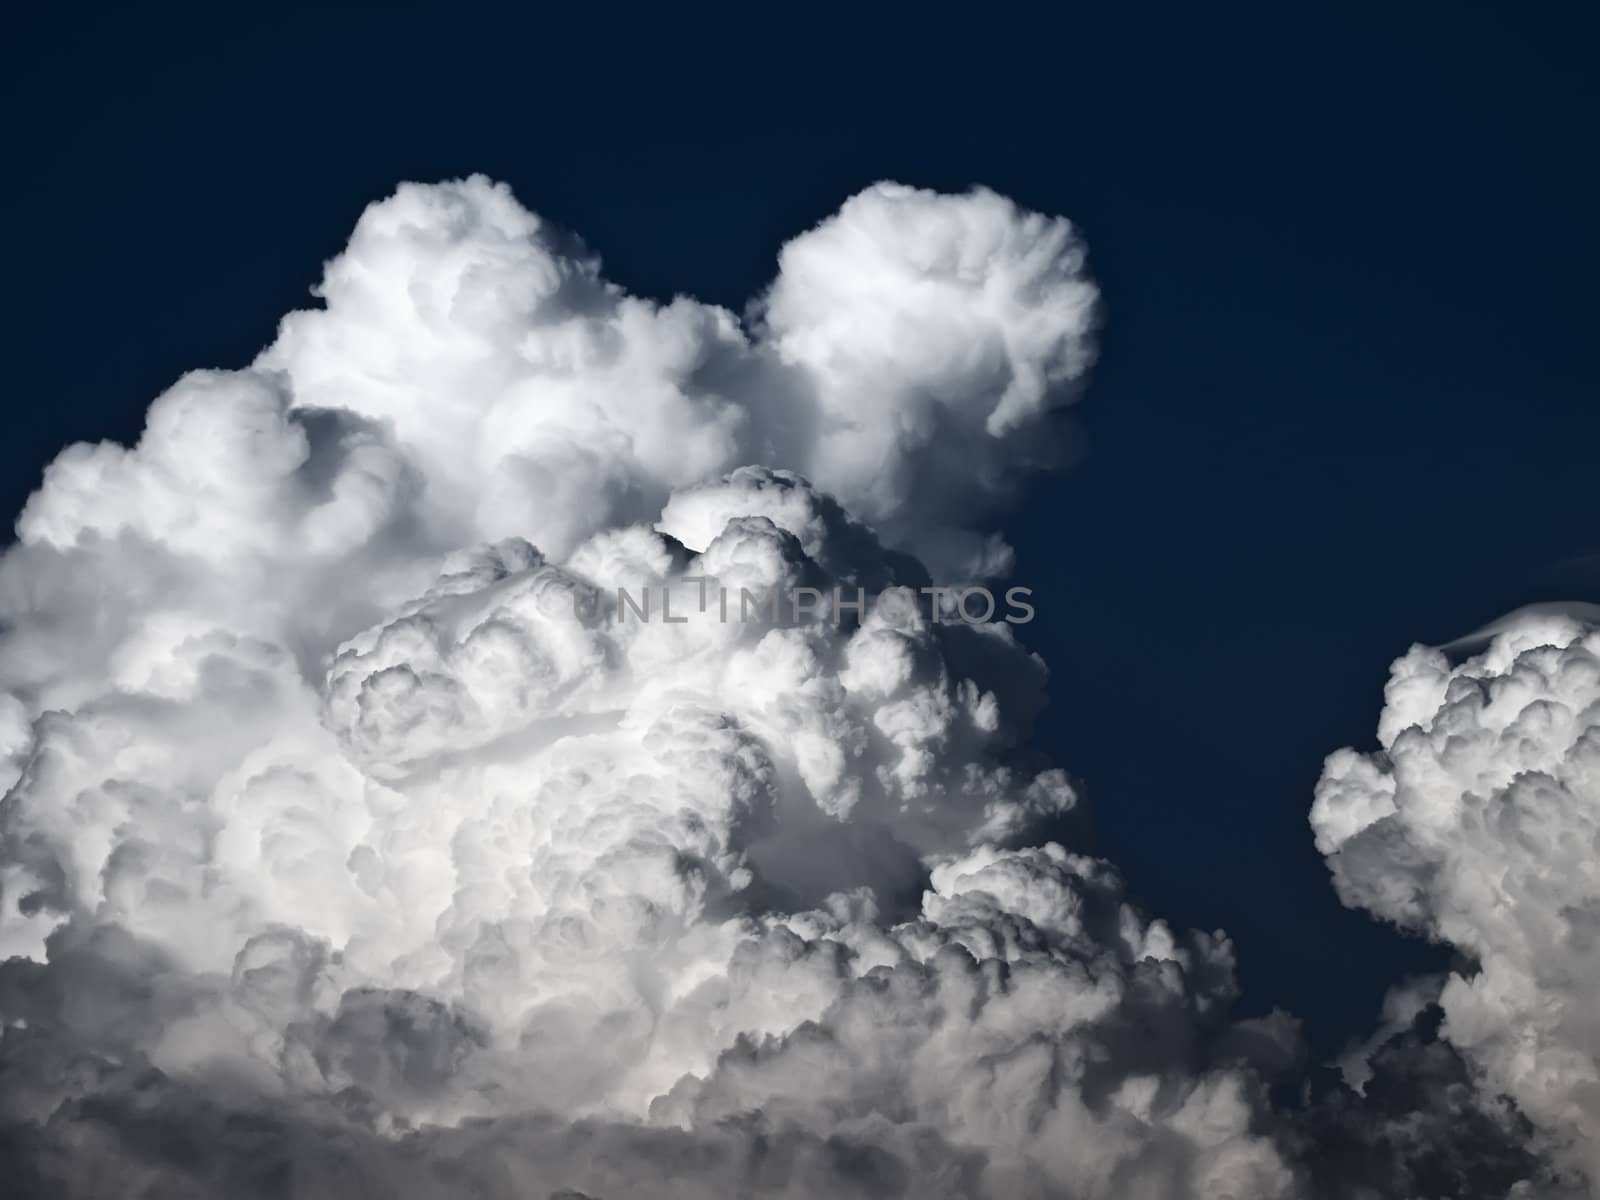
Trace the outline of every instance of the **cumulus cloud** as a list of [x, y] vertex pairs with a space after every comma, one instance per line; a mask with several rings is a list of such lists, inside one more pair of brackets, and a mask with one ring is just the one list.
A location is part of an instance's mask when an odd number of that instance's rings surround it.
[[[878, 184], [784, 247], [775, 280], [742, 317], [683, 297], [658, 305], [606, 283], [596, 258], [485, 179], [403, 188], [366, 211], [318, 290], [323, 307], [291, 315], [252, 366], [189, 375], [154, 402], [138, 444], [69, 447], [48, 470], [0, 564], [0, 1161], [21, 1195], [528, 1197], [914, 1196], [1252, 1199], [1306, 1194], [1322, 1127], [1383, 1147], [1393, 1113], [1359, 1124], [1347, 1099], [1293, 1118], [1268, 1102], [1301, 1052], [1289, 1017], [1233, 1021], [1233, 948], [1223, 935], [1178, 931], [1138, 910], [1110, 865], [1070, 848], [1080, 809], [1072, 779], [1028, 748], [1047, 676], [1010, 627], [888, 602], [893, 588], [986, 579], [1008, 565], [991, 517], [1061, 446], [1060, 418], [1091, 363], [1095, 292], [1073, 229], [981, 189], [956, 197]], [[1441, 996], [1452, 1041], [1548, 1134], [1576, 1137], [1591, 1113], [1581, 1009], [1524, 1011], [1541, 988], [1577, 996], [1585, 942], [1558, 981], [1544, 955], [1583, 900], [1528, 876], [1525, 931], [1444, 887], [1487, 825], [1446, 818], [1468, 802], [1439, 786], [1414, 805], [1393, 782], [1404, 728], [1443, 704], [1454, 668], [1425, 654], [1391, 694], [1390, 757], [1331, 763], [1316, 822], [1349, 898], [1463, 944], [1494, 986], [1452, 982]], [[1453, 1087], [1433, 1128], [1470, 1109], [1510, 1141], [1496, 1168], [1518, 1173], [1516, 1108], [1484, 1104], [1437, 1054], [1410, 1074]], [[1552, 703], [1514, 722], [1530, 764], [1578, 719]], [[1361, 831], [1403, 809], [1432, 814], [1450, 841]], [[784, 598], [860, 590], [861, 608], [804, 620]], [[1543, 1060], [1494, 1038], [1525, 1017], [1547, 1033]], [[1502, 968], [1491, 952], [1513, 934], [1546, 939]], [[1512, 776], [1534, 812], [1561, 806]], [[725, 594], [764, 615], [728, 620]], [[1548, 670], [1579, 688], [1583, 666]]]
[[1592, 1183], [1600, 1180], [1600, 911], [1600, 634], [1584, 611], [1551, 605], [1515, 614], [1488, 631], [1486, 645], [1461, 662], [1441, 650], [1417, 646], [1393, 665], [1378, 731], [1381, 750], [1368, 755], [1345, 749], [1327, 759], [1311, 821], [1343, 900], [1458, 948], [1468, 964], [1441, 983], [1442, 1033], [1465, 1058], [1484, 1088], [1512, 1097], [1549, 1151]]
[[[0, 568], [7, 799], [0, 813], [6, 1152], [25, 1185], [61, 1194], [279, 1194], [671, 1195], [1283, 1195], [1292, 1174], [1262, 1126], [1257, 1081], [1237, 1056], [1212, 1053], [1233, 995], [1230, 945], [1141, 916], [1105, 864], [1037, 838], [1070, 828], [1078, 800], [1068, 777], [1025, 751], [1045, 672], [1002, 622], [980, 626], [885, 602], [883, 589], [1001, 571], [1008, 554], [985, 520], [1060, 439], [1052, 423], [1091, 361], [1094, 293], [1072, 228], [981, 190], [953, 197], [879, 184], [782, 250], [777, 278], [744, 319], [686, 298], [655, 305], [607, 284], [594, 257], [485, 180], [402, 189], [367, 211], [319, 289], [323, 308], [294, 314], [250, 369], [191, 374], [155, 402], [137, 446], [73, 446], [50, 467]], [[865, 590], [861, 609], [808, 621], [772, 604], [801, 588]], [[724, 620], [706, 591], [750, 598], [766, 620]], [[631, 612], [628, 591], [681, 614]]]

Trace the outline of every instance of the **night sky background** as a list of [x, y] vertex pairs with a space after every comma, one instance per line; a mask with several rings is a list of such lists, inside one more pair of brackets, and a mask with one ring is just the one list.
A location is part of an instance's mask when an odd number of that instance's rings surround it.
[[340, 248], [360, 211], [399, 182], [487, 172], [603, 255], [607, 276], [640, 295], [691, 294], [738, 309], [772, 276], [778, 247], [876, 178], [950, 190], [980, 183], [1081, 226], [1106, 300], [1102, 358], [1076, 416], [1080, 462], [1035, 486], [1005, 526], [1040, 614], [1025, 638], [1053, 668], [1052, 699], [1038, 742], [1078, 777], [1094, 810], [1096, 848], [1120, 867], [1147, 908], [1177, 924], [1226, 928], [1239, 948], [1246, 1015], [1280, 1005], [1300, 1015], [1321, 1053], [1370, 1027], [1386, 985], [1448, 959], [1339, 905], [1305, 822], [1323, 755], [1342, 745], [1372, 746], [1387, 663], [1414, 641], [1445, 642], [1532, 600], [1600, 599], [1596, 278], [1600, 278], [1600, 7], [1586, 3], [1063, 4], [1048, 17], [990, 4], [865, 17], [798, 8], [636, 14], [619, 5], [572, 18], [528, 6], [14, 10], [3, 18], [3, 238], [12, 314], [1, 364], [0, 506], [14, 514], [66, 441], [137, 436], [147, 404], [186, 369], [247, 364]]

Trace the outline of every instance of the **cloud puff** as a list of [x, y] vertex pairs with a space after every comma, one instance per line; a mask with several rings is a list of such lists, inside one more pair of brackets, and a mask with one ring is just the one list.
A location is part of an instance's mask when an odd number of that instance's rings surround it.
[[1558, 1155], [1596, 1181], [1600, 1175], [1600, 936], [1600, 635], [1582, 614], [1545, 607], [1498, 623], [1482, 651], [1455, 663], [1443, 651], [1417, 646], [1393, 665], [1375, 754], [1343, 750], [1327, 759], [1311, 820], [1344, 901], [1458, 948], [1471, 964], [1446, 981], [1439, 996], [1445, 1037], [1466, 1057], [1487, 1089], [1509, 1095]]

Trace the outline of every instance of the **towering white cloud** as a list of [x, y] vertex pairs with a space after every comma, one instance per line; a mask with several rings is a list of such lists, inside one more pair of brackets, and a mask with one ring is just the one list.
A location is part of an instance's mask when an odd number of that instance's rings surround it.
[[1600, 763], [1600, 635], [1586, 614], [1547, 608], [1527, 611], [1498, 623], [1480, 652], [1454, 664], [1443, 651], [1417, 646], [1393, 665], [1378, 733], [1382, 751], [1367, 755], [1344, 749], [1327, 759], [1311, 820], [1344, 901], [1459, 948], [1472, 964], [1442, 985], [1443, 1034], [1468, 1058], [1484, 1087], [1510, 1095], [1559, 1156], [1600, 1186]]
[[[1282, 1195], [1292, 1176], [1261, 1126], [1254, 1075], [1209, 1047], [1233, 994], [1227, 942], [1175, 934], [1131, 909], [1106, 864], [1029, 840], [1074, 812], [1071, 783], [1018, 753], [1041, 701], [1044, 670], [1000, 622], [980, 627], [877, 599], [856, 613], [831, 612], [833, 597], [1002, 568], [1006, 553], [984, 522], [1053, 439], [1043, 429], [1088, 367], [1094, 292], [1070, 227], [982, 191], [951, 197], [880, 184], [789, 245], [750, 322], [686, 298], [658, 306], [606, 284], [595, 260], [485, 180], [402, 189], [367, 211], [320, 287], [324, 308], [295, 314], [249, 370], [192, 374], [155, 402], [138, 446], [73, 446], [51, 466], [0, 568], [0, 672], [7, 793], [0, 819], [4, 1115], [17, 1179], [63, 1194], [90, 1194], [109, 1173], [135, 1192], [322, 1195], [343, 1170], [408, 1195], [452, 1194], [459, 1144], [475, 1128], [485, 1196], [579, 1187], [612, 1197], [715, 1194]], [[234, 1115], [206, 1149], [183, 1150], [197, 1107]], [[801, 587], [829, 598], [822, 620], [786, 607]]]
[[[294, 314], [250, 368], [190, 374], [153, 403], [139, 444], [69, 447], [26, 507], [0, 572], [0, 1169], [22, 1195], [533, 1197], [884, 1196], [1256, 1199], [1318, 1193], [1290, 1119], [1266, 1104], [1266, 1086], [1296, 1055], [1294, 1023], [1281, 1015], [1232, 1025], [1233, 949], [1221, 934], [1179, 933], [1135, 908], [1110, 865], [1062, 846], [1079, 813], [1072, 781], [1026, 748], [1046, 673], [1008, 627], [890, 601], [898, 587], [974, 581], [1007, 566], [990, 517], [1061, 442], [1057, 419], [1089, 367], [1095, 293], [1071, 228], [981, 190], [953, 197], [879, 184], [782, 249], [777, 278], [744, 318], [686, 298], [655, 305], [606, 283], [594, 258], [485, 180], [402, 189], [368, 210], [320, 285], [323, 308]], [[1487, 981], [1445, 990], [1451, 1032], [1547, 1130], [1581, 1130], [1591, 1113], [1581, 1008], [1538, 1009], [1539, 987], [1565, 993], [1547, 957], [1584, 886], [1519, 881], [1527, 930], [1444, 886], [1485, 835], [1443, 785], [1414, 805], [1393, 779], [1408, 737], [1393, 726], [1389, 760], [1335, 759], [1316, 818], [1349, 896], [1477, 952]], [[1410, 722], [1445, 703], [1449, 666], [1426, 656], [1391, 696]], [[1551, 703], [1506, 724], [1532, 763], [1580, 719]], [[1438, 840], [1360, 833], [1388, 813], [1416, 810], [1444, 832]], [[1561, 668], [1535, 655], [1562, 694], [1587, 686], [1575, 632]], [[1495, 1040], [1513, 1015], [1541, 1031], [1542, 1059]], [[1457, 1088], [1426, 1129], [1481, 1108]], [[1546, 939], [1520, 958], [1494, 959], [1513, 932]], [[1422, 1065], [1456, 1087], [1458, 1060], [1439, 1050]], [[1549, 789], [1494, 776], [1536, 808]], [[1576, 734], [1556, 758], [1581, 766]]]

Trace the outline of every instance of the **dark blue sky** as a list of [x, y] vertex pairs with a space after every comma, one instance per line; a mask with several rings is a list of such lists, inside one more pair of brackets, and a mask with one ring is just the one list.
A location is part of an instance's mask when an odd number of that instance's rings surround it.
[[187, 368], [244, 365], [338, 249], [362, 206], [400, 181], [483, 171], [509, 181], [528, 205], [582, 234], [630, 290], [740, 304], [770, 276], [777, 246], [877, 177], [948, 189], [979, 182], [1080, 223], [1106, 296], [1104, 354], [1079, 416], [1086, 452], [1077, 468], [1039, 485], [1008, 528], [1041, 614], [1028, 633], [1056, 677], [1042, 742], [1085, 782], [1100, 844], [1152, 909], [1177, 923], [1227, 928], [1240, 949], [1247, 1012], [1280, 1004], [1302, 1015], [1323, 1050], [1370, 1023], [1386, 983], [1444, 959], [1338, 906], [1304, 820], [1323, 753], [1372, 740], [1387, 662], [1414, 640], [1444, 641], [1533, 599], [1600, 598], [1595, 280], [1600, 277], [1600, 23], [1592, 3], [1343, 3], [1334, 5], [1063, 5], [1047, 19], [986, 5], [865, 22], [756, 9], [687, 21], [608, 8], [588, 20], [556, 18], [531, 6], [46, 12], [8, 15], [4, 39], [4, 253], [16, 309], [1, 366], [6, 401], [0, 503], [13, 513], [66, 440], [136, 434], [147, 402]]

